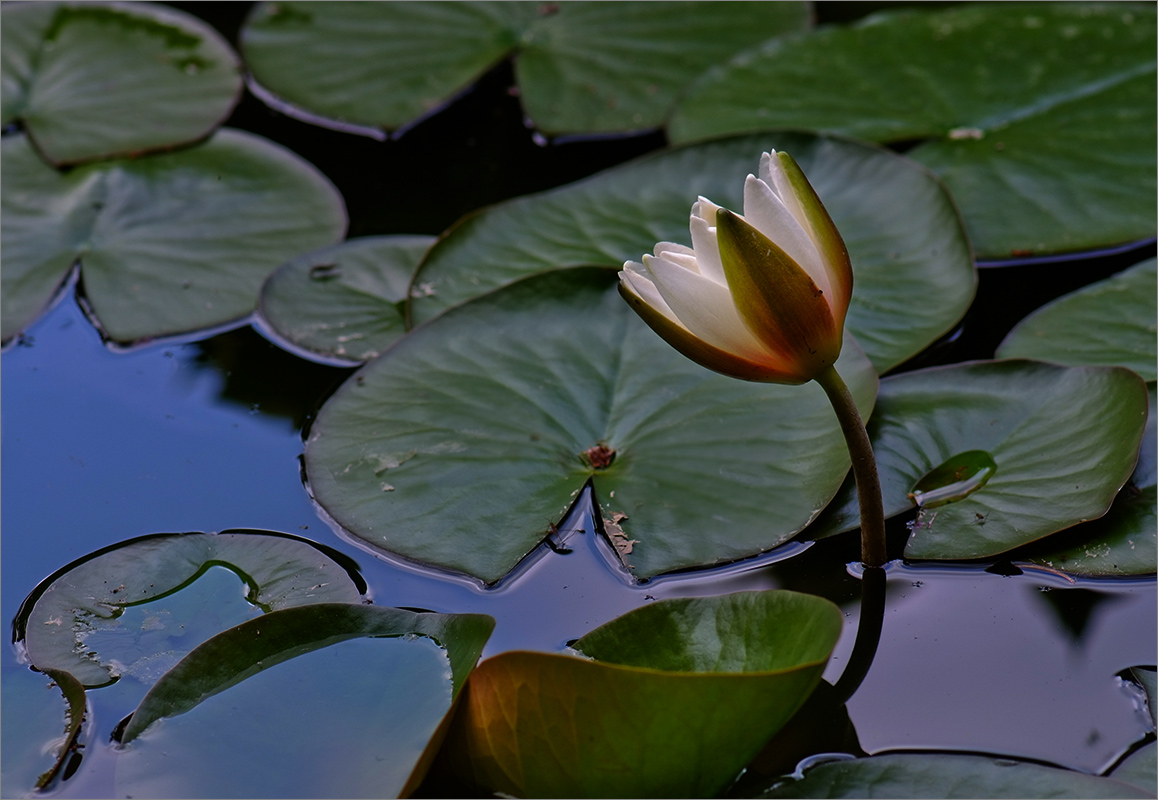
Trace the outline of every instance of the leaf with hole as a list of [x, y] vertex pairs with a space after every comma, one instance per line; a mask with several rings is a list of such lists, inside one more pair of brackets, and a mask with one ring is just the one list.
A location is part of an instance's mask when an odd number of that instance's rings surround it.
[[[221, 564], [237, 575], [244, 584], [249, 602], [262, 611], [320, 602], [362, 602], [365, 585], [352, 561], [334, 551], [286, 534], [228, 531], [220, 533], [163, 534], [141, 537], [98, 551], [65, 567], [42, 583], [25, 601], [13, 625], [18, 640], [23, 640], [30, 663], [38, 669], [67, 671], [88, 687], [108, 684], [123, 669], [85, 643], [92, 632], [115, 624], [127, 608], [158, 600], [191, 583], [210, 567]], [[144, 621], [143, 629], [156, 628], [162, 621]]]

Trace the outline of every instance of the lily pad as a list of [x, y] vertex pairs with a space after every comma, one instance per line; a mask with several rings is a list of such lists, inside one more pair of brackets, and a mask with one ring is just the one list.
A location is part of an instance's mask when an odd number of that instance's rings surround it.
[[795, 2], [749, 4], [637, 2], [607, 3], [470, 2], [450, 3], [265, 2], [256, 6], [241, 33], [241, 46], [247, 63], [260, 85], [288, 104], [339, 122], [387, 130], [404, 127], [452, 100], [498, 61], [514, 55], [520, 94], [529, 117], [539, 129], [549, 133], [596, 133], [646, 129], [661, 126], [677, 95], [701, 72], [770, 37], [808, 26], [808, 4]]
[[[1108, 774], [1115, 779], [1129, 783], [1147, 792], [1153, 797], [1158, 791], [1158, 742], [1150, 741], [1134, 751], [1110, 770]], [[1152, 731], [1158, 726], [1158, 683], [1155, 670], [1148, 667], [1133, 667], [1128, 671], [1128, 675], [1144, 689]]]
[[4, 136], [2, 187], [2, 335], [5, 342], [34, 320], [49, 303], [75, 262], [80, 261], [83, 290], [93, 313], [110, 339], [126, 342], [196, 330], [235, 321], [254, 311], [261, 285], [268, 274], [290, 258], [341, 239], [347, 221], [339, 193], [319, 171], [290, 152], [266, 140], [240, 131], [220, 130], [205, 144], [174, 153], [92, 164], [61, 173], [42, 163], [25, 136]]
[[727, 139], [652, 155], [563, 187], [499, 204], [461, 221], [433, 247], [416, 274], [410, 309], [412, 323], [422, 322], [481, 293], [533, 274], [579, 265], [597, 265], [620, 270], [624, 262], [651, 252], [658, 240], [691, 245], [688, 221], [692, 202], [700, 195], [740, 211], [745, 176], [756, 171], [760, 154], [772, 148], [790, 152], [807, 174], [845, 239], [854, 266], [855, 284], [847, 324], [881, 373], [913, 356], [952, 327], [972, 302], [977, 280], [968, 245], [953, 203], [938, 182], [916, 164], [879, 149], [838, 139], [782, 132]]
[[427, 236], [382, 236], [354, 239], [293, 259], [270, 276], [262, 289], [259, 309], [261, 318], [274, 333], [294, 347], [351, 363], [359, 363], [373, 358], [405, 332], [405, 305], [412, 276], [420, 260], [436, 238]]
[[816, 685], [843, 625], [839, 608], [823, 598], [783, 591], [737, 593], [716, 597], [660, 601], [624, 615], [579, 639], [575, 646], [595, 661], [561, 655], [513, 651], [484, 661], [470, 677], [443, 752], [457, 775], [483, 792], [525, 797], [697, 797], [718, 795], [805, 700]]
[[[646, 327], [619, 297], [610, 270], [575, 268], [531, 278], [460, 307], [411, 332], [346, 382], [321, 409], [306, 442], [305, 465], [311, 493], [336, 521], [361, 540], [412, 559], [466, 572], [489, 583], [500, 579], [547, 534], [549, 524], [560, 519], [592, 475], [606, 525], [615, 526], [621, 558], [639, 577], [745, 557], [777, 546], [803, 528], [830, 500], [851, 463], [836, 419], [820, 387], [752, 384], [719, 376], [683, 358]], [[853, 341], [847, 340], [838, 367], [866, 417], [876, 394], [876, 375]]]
[[1128, 367], [1149, 381], [1150, 409], [1139, 460], [1133, 475], [1106, 516], [1027, 550], [1023, 556], [1032, 562], [1082, 574], [1104, 575], [1153, 574], [1158, 556], [1158, 518], [1155, 463], [1158, 444], [1158, 408], [1155, 403], [1156, 321], [1158, 317], [1154, 259], [1148, 259], [1112, 277], [1065, 296], [1035, 311], [1015, 327], [996, 351], [999, 358], [1026, 357], [1070, 365], [1118, 365]]
[[807, 769], [802, 779], [788, 781], [761, 796], [773, 798], [863, 798], [869, 797], [916, 798], [1127, 798], [1152, 796], [1124, 782], [1074, 771], [1010, 759], [958, 754], [892, 753], [863, 758], [828, 761]]
[[[1064, 367], [1027, 360], [966, 363], [902, 374], [882, 380], [878, 406], [868, 426], [879, 468], [886, 515], [890, 517], [915, 507], [909, 495], [922, 477], [967, 450], [988, 453], [996, 467], [985, 484], [951, 502], [920, 510], [904, 553], [909, 559], [972, 559], [997, 555], [1104, 514], [1134, 468], [1147, 416], [1147, 387], [1136, 374], [1122, 368]], [[858, 526], [855, 487], [845, 484], [838, 499], [808, 534], [817, 538]]]
[[1158, 401], [1154, 382], [1148, 385], [1150, 406], [1137, 465], [1128, 482], [1119, 493], [1105, 516], [1056, 535], [1019, 553], [1019, 559], [1071, 573], [1090, 575], [1138, 575], [1153, 574], [1158, 568]]
[[1158, 273], [1156, 259], [1151, 258], [1109, 278], [1062, 297], [1037, 310], [1021, 321], [1002, 342], [997, 351], [998, 358], [1032, 358], [1070, 365], [1118, 365], [1128, 367], [1153, 383], [1158, 377]]
[[[202, 644], [157, 682], [125, 726], [117, 766], [118, 791], [125, 795], [158, 797], [398, 797], [409, 781], [416, 785], [422, 774], [411, 776], [489, 638], [495, 620], [482, 615], [447, 615], [361, 605], [325, 603], [275, 611], [229, 630]], [[325, 758], [326, 769], [316, 769], [316, 758]]]
[[677, 106], [668, 129], [673, 143], [772, 128], [806, 128], [846, 134], [874, 141], [916, 143], [906, 154], [940, 175], [960, 205], [971, 238], [980, 259], [1097, 248], [1154, 236], [1156, 214], [1155, 53], [1156, 10], [1152, 4], [978, 3], [926, 12], [881, 12], [850, 27], [836, 27], [774, 41], [702, 76]]
[[227, 118], [242, 91], [241, 64], [227, 42], [212, 28], [189, 14], [149, 3], [28, 3], [3, 6], [2, 106], [0, 124], [20, 123], [43, 157], [58, 165], [171, 148], [203, 138]]
[[80, 736], [87, 714], [85, 689], [75, 678], [65, 673], [50, 670], [48, 675], [35, 672], [24, 666], [6, 664], [3, 668], [4, 703], [2, 792], [5, 797], [31, 796], [34, 791], [51, 791], [65, 770], [79, 762]]
[[168, 534], [142, 537], [97, 552], [63, 568], [40, 585], [24, 603], [14, 624], [16, 639], [23, 642], [31, 664], [41, 670], [53, 669], [69, 673], [86, 686], [101, 686], [114, 680], [118, 671], [115, 665], [85, 645], [85, 638], [97, 622], [119, 618], [127, 607], [158, 599], [185, 586], [214, 564], [227, 566], [242, 578], [248, 589], [248, 601], [265, 611], [322, 602], [362, 603], [365, 585], [348, 558], [305, 540], [282, 534], [229, 531], [221, 533]]

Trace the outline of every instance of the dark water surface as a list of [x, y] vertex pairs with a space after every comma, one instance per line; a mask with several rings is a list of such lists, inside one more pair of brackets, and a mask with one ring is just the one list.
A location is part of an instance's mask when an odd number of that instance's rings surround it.
[[[857, 541], [847, 535], [812, 546], [792, 544], [771, 555], [727, 567], [632, 584], [582, 508], [562, 524], [571, 553], [536, 552], [514, 577], [489, 591], [464, 578], [424, 570], [369, 551], [333, 531], [305, 493], [300, 474], [301, 427], [351, 370], [313, 364], [280, 350], [248, 327], [116, 353], [105, 346], [70, 292], [2, 356], [2, 613], [9, 622], [36, 583], [74, 559], [123, 540], [151, 533], [249, 528], [289, 532], [336, 548], [357, 559], [376, 604], [493, 615], [499, 623], [483, 657], [512, 649], [557, 650], [601, 623], [656, 599], [783, 587], [828, 596], [845, 610], [847, 626], [825, 678], [834, 683], [848, 659], [859, 613], [860, 580], [844, 566], [857, 559]], [[882, 641], [872, 668], [848, 706], [862, 748], [870, 753], [893, 748], [965, 750], [1032, 758], [1088, 771], [1103, 770], [1148, 730], [1135, 693], [1116, 676], [1130, 666], [1155, 663], [1158, 596], [1154, 579], [1067, 579], [1042, 571], [908, 565], [895, 562], [889, 567]], [[487, 203], [568, 182], [663, 145], [663, 134], [604, 141], [538, 145], [521, 121], [508, 65], [501, 65], [449, 110], [418, 125], [397, 141], [379, 141], [321, 129], [287, 118], [247, 95], [229, 123], [281, 141], [323, 170], [342, 189], [351, 213], [351, 236], [391, 233], [439, 233], [462, 214]], [[1013, 324], [1046, 301], [1154, 255], [1153, 242], [1099, 258], [983, 269], [977, 301], [960, 328], [903, 368], [989, 357]], [[88, 692], [93, 712], [83, 767], [60, 791], [60, 796], [110, 796], [115, 759], [107, 740], [115, 724], [136, 705], [143, 687], [126, 684]], [[230, 36], [245, 4], [227, 4], [214, 21]], [[20, 669], [15, 648], [6, 647], [1, 661], [6, 672]], [[903, 519], [890, 527], [903, 534]]]

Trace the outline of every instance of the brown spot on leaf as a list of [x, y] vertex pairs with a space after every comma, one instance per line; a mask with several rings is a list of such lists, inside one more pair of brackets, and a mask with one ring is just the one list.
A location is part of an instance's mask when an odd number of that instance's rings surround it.
[[615, 450], [608, 447], [603, 443], [599, 443], [580, 454], [581, 460], [587, 465], [594, 469], [599, 470], [606, 469], [614, 461], [616, 454]]

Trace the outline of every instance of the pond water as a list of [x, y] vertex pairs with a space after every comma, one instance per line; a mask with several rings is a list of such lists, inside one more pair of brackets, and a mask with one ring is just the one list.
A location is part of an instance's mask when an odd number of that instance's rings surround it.
[[[856, 537], [789, 547], [749, 562], [632, 585], [581, 507], [560, 527], [570, 553], [541, 549], [495, 590], [371, 554], [332, 532], [304, 491], [300, 477], [301, 424], [348, 371], [312, 364], [285, 354], [246, 327], [193, 342], [159, 344], [120, 354], [107, 349], [72, 298], [66, 298], [3, 357], [4, 412], [3, 609], [9, 621], [35, 583], [63, 565], [102, 547], [150, 532], [256, 528], [300, 534], [348, 553], [358, 561], [376, 604], [490, 614], [499, 621], [484, 655], [512, 649], [560, 650], [570, 640], [620, 614], [656, 599], [783, 587], [824, 595], [842, 606], [848, 624], [825, 678], [835, 682], [850, 651], [858, 615], [859, 582], [844, 566], [856, 560]], [[1154, 659], [1154, 641], [1137, 633], [1158, 628], [1154, 579], [1067, 579], [1044, 572], [908, 565], [890, 565], [882, 642], [869, 674], [847, 707], [866, 752], [898, 748], [929, 748], [988, 752], [1034, 758], [1094, 772], [1106, 767], [1147, 729], [1117, 672]], [[94, 734], [83, 769], [64, 785], [61, 796], [108, 795], [114, 758], [106, 737], [139, 700], [138, 692], [92, 690]], [[16, 653], [5, 648], [4, 667], [17, 668]]]
[[[841, 605], [847, 625], [825, 677], [835, 683], [848, 660], [859, 616], [860, 581], [847, 565], [858, 560], [858, 542], [847, 534], [812, 545], [794, 544], [739, 564], [633, 583], [595, 528], [583, 497], [559, 528], [567, 553], [541, 547], [495, 589], [374, 553], [334, 529], [302, 488], [302, 427], [352, 370], [309, 362], [281, 350], [249, 326], [115, 352], [104, 344], [70, 291], [2, 355], [4, 505], [1, 609], [9, 621], [38, 582], [72, 560], [125, 539], [158, 532], [258, 529], [294, 533], [340, 550], [356, 559], [376, 605], [489, 614], [498, 621], [483, 657], [514, 649], [561, 651], [568, 642], [622, 613], [663, 598], [781, 587], [822, 595]], [[1155, 662], [1158, 596], [1154, 579], [1078, 579], [1011, 565], [932, 566], [890, 563], [881, 643], [872, 667], [847, 707], [861, 747], [867, 754], [893, 749], [928, 749], [1005, 754], [1095, 772], [1105, 769], [1149, 730], [1135, 691], [1117, 676], [1123, 669]], [[662, 146], [662, 134], [596, 141], [537, 144], [508, 92], [510, 69], [501, 65], [452, 108], [418, 125], [397, 141], [381, 142], [295, 122], [247, 95], [229, 123], [288, 145], [325, 172], [340, 188], [351, 212], [350, 236], [390, 233], [438, 233], [467, 211], [499, 200], [564, 183]], [[1079, 260], [1051, 260], [982, 269], [977, 301], [960, 327], [903, 368], [990, 357], [1013, 323], [1046, 301], [1154, 255], [1153, 241]], [[116, 756], [108, 739], [114, 727], [140, 700], [140, 690], [125, 683], [88, 693], [93, 712], [82, 769], [55, 793], [62, 797], [112, 796]], [[890, 521], [891, 548], [898, 553], [909, 517]], [[22, 669], [15, 648], [7, 647], [2, 662], [5, 673]], [[226, 35], [242, 14], [218, 10]]]

